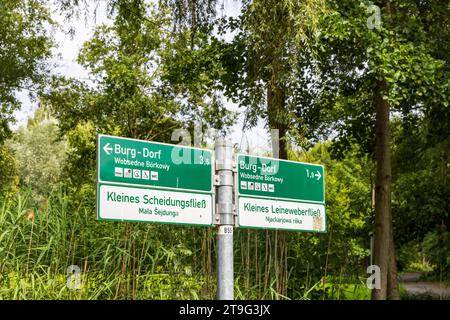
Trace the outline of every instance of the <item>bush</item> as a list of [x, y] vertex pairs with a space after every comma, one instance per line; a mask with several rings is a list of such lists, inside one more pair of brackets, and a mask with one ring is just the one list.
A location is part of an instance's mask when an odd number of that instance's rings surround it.
[[54, 119], [45, 116], [44, 111], [38, 109], [34, 119], [30, 119], [27, 127], [21, 127], [7, 143], [12, 150], [17, 163], [21, 185], [32, 190], [34, 199], [40, 201], [44, 199], [45, 195], [53, 191], [60, 181], [62, 166], [66, 160], [66, 142], [59, 137], [59, 130]]
[[0, 196], [3, 196], [8, 193], [17, 191], [19, 180], [17, 169], [16, 162], [9, 148], [4, 146], [0, 146]]
[[424, 239], [422, 244], [424, 253], [432, 263], [438, 267], [435, 271], [441, 274], [450, 276], [450, 232], [447, 231], [443, 225], [438, 230], [430, 232], [426, 235]]
[[398, 251], [398, 267], [400, 271], [407, 272], [428, 271], [432, 271], [433, 268], [429, 261], [423, 253], [422, 246], [419, 241], [410, 241], [401, 247]]

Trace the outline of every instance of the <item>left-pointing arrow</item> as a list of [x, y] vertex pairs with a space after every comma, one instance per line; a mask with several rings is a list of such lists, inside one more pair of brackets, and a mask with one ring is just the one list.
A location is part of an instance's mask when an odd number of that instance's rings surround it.
[[111, 145], [108, 143], [103, 147], [103, 149], [107, 155], [110, 155], [110, 152], [112, 152], [113, 148], [109, 146]]

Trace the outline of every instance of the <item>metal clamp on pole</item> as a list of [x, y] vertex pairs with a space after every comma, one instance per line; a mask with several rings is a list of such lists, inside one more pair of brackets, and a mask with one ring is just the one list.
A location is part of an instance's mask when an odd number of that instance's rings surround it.
[[217, 260], [218, 284], [217, 299], [222, 300], [230, 300], [234, 299], [233, 241], [233, 229], [234, 225], [233, 204], [233, 146], [231, 142], [224, 139], [218, 139], [215, 143], [216, 170], [219, 177], [216, 188], [217, 212], [219, 218], [217, 238], [217, 249], [218, 247]]

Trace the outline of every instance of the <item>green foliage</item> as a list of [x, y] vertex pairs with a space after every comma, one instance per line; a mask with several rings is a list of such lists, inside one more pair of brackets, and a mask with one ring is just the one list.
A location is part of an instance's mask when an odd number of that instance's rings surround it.
[[421, 241], [413, 240], [401, 246], [397, 252], [397, 257], [398, 267], [400, 271], [407, 272], [428, 272], [433, 270], [433, 266], [428, 259], [426, 255], [424, 255]]
[[54, 78], [53, 88], [46, 96], [56, 117], [59, 121], [64, 133], [76, 127], [79, 123], [91, 121], [98, 132], [119, 133], [123, 136], [160, 141], [169, 141], [173, 129], [179, 127], [180, 123], [175, 119], [179, 108], [173, 101], [165, 99], [157, 90], [160, 77], [159, 59], [158, 52], [167, 34], [165, 28], [169, 22], [163, 12], [156, 11], [146, 5], [136, 8], [132, 6], [137, 11], [130, 15], [125, 2], [120, 5], [112, 26], [101, 25], [97, 27], [92, 38], [83, 45], [78, 58], [79, 63], [90, 71], [93, 82], [91, 86], [71, 79]]
[[435, 272], [440, 276], [444, 275], [449, 276], [450, 274], [450, 232], [443, 227], [435, 231], [429, 232], [425, 237], [423, 241], [423, 249], [425, 254], [429, 259], [431, 263], [435, 264], [436, 267]]
[[345, 277], [339, 277], [335, 276], [333, 277], [327, 277], [325, 283], [318, 283], [310, 292], [311, 297], [324, 297], [331, 300], [370, 300], [371, 294], [370, 289], [367, 288], [364, 278], [358, 279], [349, 279]]
[[234, 123], [236, 115], [224, 107], [220, 93], [223, 90], [227, 75], [227, 67], [224, 61], [224, 46], [215, 36], [211, 36], [208, 31], [198, 31], [194, 37], [190, 37], [189, 31], [171, 35], [160, 52], [163, 72], [162, 77], [162, 90], [165, 96], [176, 101], [181, 107], [181, 112], [186, 120], [199, 125], [206, 125], [224, 132]]
[[221, 60], [227, 73], [220, 78], [226, 96], [245, 110], [245, 127], [253, 127], [261, 117], [264, 121], [267, 127], [280, 129], [282, 141], [286, 140], [285, 134], [303, 146], [310, 146], [312, 142], [317, 141], [319, 135], [327, 130], [322, 120], [327, 116], [316, 104], [319, 92], [314, 44], [317, 39], [319, 17], [324, 13], [325, 2], [321, 0], [307, 1], [244, 1], [241, 14], [238, 18], [221, 19], [217, 26], [223, 39], [228, 31], [234, 34], [232, 41], [222, 41]]
[[[441, 4], [436, 6], [430, 2], [421, 7], [408, 1], [397, 1], [388, 5], [384, 2], [381, 8], [382, 27], [378, 29], [369, 29], [367, 23], [368, 19], [367, 8], [370, 2], [362, 1], [359, 6], [352, 1], [329, 1], [329, 12], [321, 18], [323, 28], [318, 46], [322, 82], [321, 86], [325, 89], [321, 94], [320, 104], [332, 106], [331, 114], [337, 121], [331, 123], [339, 133], [340, 140], [339, 149], [348, 147], [352, 141], [357, 141], [365, 152], [373, 153], [374, 143], [374, 100], [377, 93], [375, 83], [382, 80], [387, 84], [382, 94], [384, 99], [388, 101], [392, 110], [401, 112], [405, 116], [421, 111], [428, 115], [433, 109], [448, 110], [449, 101], [448, 92], [448, 72], [442, 56], [437, 54], [429, 43], [430, 39], [436, 39], [437, 34], [430, 35], [428, 26], [430, 17], [442, 15]], [[427, 19], [421, 19], [423, 10], [427, 11]], [[444, 40], [448, 36], [448, 32], [441, 35]]]
[[72, 130], [67, 133], [67, 141], [69, 146], [66, 157], [67, 161], [64, 166], [63, 177], [64, 186], [67, 190], [71, 200], [70, 205], [75, 208], [82, 205], [93, 210], [95, 206], [96, 157], [96, 131], [91, 121], [84, 123], [80, 123]]
[[[0, 297], [5, 298], [112, 299], [166, 299], [214, 297], [215, 262], [214, 245], [215, 232], [209, 228], [181, 227], [162, 225], [101, 222], [94, 221], [95, 213], [88, 196], [93, 191], [86, 182], [80, 192], [78, 205], [74, 206], [73, 190], [68, 194], [53, 192], [45, 203], [35, 206], [26, 192], [2, 203], [0, 225], [3, 235], [0, 241], [0, 283]], [[368, 174], [370, 166], [354, 154], [349, 154], [344, 163], [330, 159], [327, 145], [319, 145], [298, 159], [326, 163], [328, 234], [317, 234], [294, 232], [288, 234], [287, 242], [289, 277], [287, 298], [299, 299], [338, 298], [360, 299], [365, 297], [358, 283], [347, 279], [347, 274], [358, 274], [364, 270], [367, 253], [367, 225], [370, 221], [370, 186], [368, 182], [357, 184], [362, 180], [370, 181]], [[235, 235], [235, 255], [236, 295], [237, 299], [281, 298], [277, 292], [273, 278], [266, 278], [264, 262], [268, 255], [265, 241], [268, 231], [237, 229]], [[91, 124], [82, 125], [68, 137], [73, 145], [77, 144], [79, 148], [76, 152], [90, 152]], [[72, 264], [79, 265], [83, 271], [82, 290], [73, 292], [64, 287], [67, 279], [66, 268]], [[327, 274], [326, 288], [320, 280]], [[353, 170], [351, 163], [358, 163], [357, 170]], [[81, 165], [72, 169], [84, 169]], [[354, 197], [363, 192], [365, 196]]]
[[17, 164], [15, 159], [11, 151], [8, 147], [4, 146], [0, 146], [0, 198], [2, 198], [7, 194], [16, 192], [18, 190], [19, 182], [19, 178], [17, 168]]
[[421, 241], [430, 230], [443, 223], [449, 225], [450, 204], [448, 200], [450, 196], [450, 191], [448, 187], [449, 175], [449, 169], [448, 165], [450, 158], [447, 140], [433, 145], [429, 140], [427, 124], [416, 118], [410, 118], [405, 120], [395, 119], [392, 124], [393, 140], [393, 171], [392, 206], [396, 238], [396, 242], [399, 246], [415, 239]]
[[197, 31], [209, 27], [216, 14], [217, 0], [189, 0], [185, 1], [173, 0], [160, 0], [160, 2], [171, 9], [173, 19], [175, 23], [175, 27], [182, 30], [189, 28], [193, 31], [193, 37]]
[[[199, 262], [202, 257], [212, 254], [201, 250], [207, 229], [198, 230], [184, 227], [103, 222], [96, 222], [90, 208], [81, 207], [76, 210], [69, 209], [68, 199], [60, 191], [50, 194], [45, 206], [34, 206], [29, 193], [19, 193], [14, 197], [2, 202], [0, 208], [0, 293], [0, 299], [187, 299], [197, 299], [207, 294], [207, 279]], [[66, 270], [69, 265], [78, 265], [82, 272], [82, 286], [80, 291], [71, 291], [66, 285], [68, 277]]]
[[27, 127], [20, 127], [11, 140], [7, 142], [13, 153], [16, 160], [21, 184], [24, 189], [31, 188], [36, 199], [41, 198], [52, 190], [59, 183], [63, 166], [66, 160], [66, 142], [59, 139], [59, 130], [55, 120], [50, 117], [43, 107], [36, 111], [34, 119], [30, 119]]
[[[327, 234], [321, 234], [302, 232], [287, 232], [286, 239], [288, 283], [287, 298], [294, 299], [332, 299], [337, 298], [339, 289], [341, 298], [345, 297], [358, 299], [366, 296], [367, 290], [363, 289], [359, 280], [349, 280], [350, 275], [359, 275], [364, 277], [367, 265], [370, 245], [370, 234], [373, 212], [371, 206], [371, 180], [374, 165], [370, 159], [359, 156], [357, 146], [341, 161], [330, 158], [330, 143], [318, 144], [309, 151], [299, 154], [291, 153], [290, 159], [300, 161], [325, 164], [327, 230]], [[270, 277], [267, 271], [267, 267], [273, 267], [267, 259], [275, 254], [269, 243], [277, 238], [270, 238], [269, 231], [237, 229], [235, 233], [235, 271], [237, 296], [243, 299], [248, 298], [254, 299], [265, 298], [275, 299], [286, 298], [278, 294], [275, 285], [275, 277]], [[322, 281], [328, 276], [325, 286]]]
[[[341, 161], [337, 161], [331, 158], [329, 153], [330, 143], [317, 145], [298, 159], [300, 161], [325, 164], [326, 197], [327, 231], [327, 237], [320, 237], [298, 234], [302, 237], [311, 238], [312, 244], [304, 247], [299, 240], [297, 255], [306, 248], [311, 247], [312, 253], [304, 255], [305, 263], [315, 261], [309, 257], [313, 256], [321, 256], [319, 265], [311, 266], [312, 270], [326, 267], [331, 274], [348, 273], [358, 274], [364, 268], [369, 252], [369, 235], [373, 212], [371, 205], [371, 194], [373, 170], [374, 164], [370, 159], [358, 157], [358, 149], [355, 145], [353, 150], [347, 153], [346, 157]], [[317, 247], [313, 244], [317, 242], [322, 243]], [[343, 253], [347, 259], [342, 260]], [[328, 263], [325, 267], [325, 258]]]
[[43, 85], [48, 70], [47, 61], [51, 54], [53, 44], [48, 31], [48, 26], [53, 24], [48, 10], [45, 6], [45, 2], [40, 0], [0, 0], [0, 7], [0, 120], [0, 143], [12, 135], [8, 124], [16, 121], [12, 113], [20, 108], [20, 103], [15, 95], [16, 90], [29, 90], [34, 93]]
[[[66, 186], [70, 192], [76, 206], [84, 200], [93, 205], [95, 176], [95, 137], [98, 132], [155, 141], [170, 142], [173, 130], [183, 127], [190, 128], [193, 122], [199, 122], [203, 125], [221, 129], [231, 124], [233, 120], [222, 106], [217, 96], [212, 93], [210, 76], [207, 69], [188, 82], [189, 75], [197, 72], [186, 73], [189, 67], [188, 60], [192, 53], [197, 56], [191, 63], [207, 66], [213, 60], [212, 53], [204, 53], [198, 54], [186, 47], [186, 43], [182, 41], [173, 42], [173, 36], [168, 30], [171, 23], [165, 8], [157, 8], [139, 1], [118, 1], [114, 6], [113, 24], [98, 26], [92, 38], [84, 44], [77, 61], [89, 70], [92, 81], [91, 85], [71, 79], [55, 78], [50, 91], [44, 97], [58, 121], [62, 134], [67, 134], [69, 147], [68, 161], [65, 170]], [[176, 69], [186, 64], [184, 69]], [[199, 57], [205, 57], [203, 63]], [[179, 58], [185, 58], [183, 64]], [[171, 56], [175, 51], [175, 59]]]
[[64, 170], [64, 183], [72, 199], [71, 205], [76, 207], [83, 203], [94, 209], [95, 163], [96, 159], [95, 146], [97, 132], [169, 143], [173, 129], [180, 127], [182, 123], [176, 118], [180, 108], [174, 101], [164, 98], [158, 89], [161, 73], [158, 53], [167, 35], [168, 20], [165, 13], [138, 2], [123, 1], [117, 3], [115, 7], [114, 23], [110, 26], [103, 25], [97, 27], [92, 38], [85, 43], [79, 54], [78, 61], [91, 72], [92, 85], [71, 79], [54, 78], [51, 90], [44, 96], [44, 100], [50, 107], [58, 122], [62, 134], [67, 136], [69, 148], [67, 161]]
[[[270, 127], [285, 126], [288, 138], [308, 150], [289, 150], [290, 160], [325, 164], [327, 234], [238, 229], [235, 233], [235, 286], [237, 299], [369, 299], [369, 290], [364, 286], [373, 222], [373, 190], [375, 165], [371, 157], [374, 145], [374, 99], [379, 93], [374, 84], [385, 81], [386, 87], [382, 94], [396, 113], [392, 123], [392, 208], [400, 268], [404, 270], [428, 270], [431, 265], [437, 275], [449, 276], [449, 228], [450, 224], [449, 153], [449, 10], [448, 1], [382, 1], [381, 29], [369, 29], [367, 25], [369, 1], [244, 1], [240, 17], [226, 19], [215, 18], [216, 1], [190, 0], [162, 0], [157, 8], [142, 0], [112, 0], [108, 2], [112, 24], [97, 26], [92, 38], [83, 45], [77, 61], [90, 72], [90, 81], [82, 81], [55, 76], [36, 114], [5, 146], [1, 144], [11, 133], [8, 126], [18, 105], [13, 92], [21, 88], [40, 90], [47, 71], [45, 62], [52, 44], [44, 27], [51, 22], [42, 0], [0, 0], [0, 43], [0, 192], [9, 197], [0, 197], [0, 298], [35, 299], [181, 299], [215, 298], [215, 229], [95, 221], [96, 134], [104, 133], [170, 143], [172, 129], [183, 127], [191, 130], [194, 122], [226, 132], [236, 117], [222, 104], [222, 94], [244, 108], [248, 128], [262, 117]], [[82, 289], [71, 292], [66, 286], [68, 265], [77, 264], [82, 268]], [[57, 4], [71, 15], [82, 2], [78, 0], [64, 0]], [[286, 272], [287, 295], [279, 294], [278, 275], [274, 270]], [[286, 265], [278, 266], [278, 249], [287, 255]], [[45, 115], [49, 107], [57, 122]], [[17, 190], [20, 175], [22, 190]]]

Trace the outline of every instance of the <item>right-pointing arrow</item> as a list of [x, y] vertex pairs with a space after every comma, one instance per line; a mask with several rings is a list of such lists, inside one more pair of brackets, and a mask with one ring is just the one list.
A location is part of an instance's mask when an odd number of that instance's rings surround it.
[[319, 179], [320, 181], [321, 175], [319, 171], [316, 171], [315, 177], [316, 175], [318, 181]]
[[107, 143], [103, 148], [103, 149], [107, 155], [110, 155], [110, 152], [112, 152], [113, 148], [109, 146], [111, 144]]

